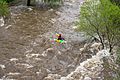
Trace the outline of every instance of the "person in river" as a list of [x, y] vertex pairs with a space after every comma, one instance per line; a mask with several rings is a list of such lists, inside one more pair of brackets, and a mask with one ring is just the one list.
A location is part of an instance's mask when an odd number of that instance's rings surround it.
[[60, 35], [62, 34], [56, 34], [57, 38], [53, 40], [56, 42], [61, 43], [65, 43], [65, 39]]
[[65, 40], [62, 36], [61, 38], [61, 34], [57, 34], [58, 37], [57, 40]]

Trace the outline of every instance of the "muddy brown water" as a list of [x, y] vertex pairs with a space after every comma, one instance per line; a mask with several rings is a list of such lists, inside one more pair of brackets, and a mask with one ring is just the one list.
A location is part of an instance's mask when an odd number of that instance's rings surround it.
[[[0, 78], [2, 79], [6, 79], [27, 80], [43, 80], [47, 75], [51, 73], [60, 75], [65, 76], [75, 69], [78, 64], [76, 66], [76, 62], [82, 61], [86, 60], [87, 56], [81, 56], [81, 59], [78, 61], [76, 61], [80, 52], [79, 48], [83, 46], [84, 43], [82, 43], [86, 40], [86, 36], [83, 33], [75, 32], [73, 28], [75, 21], [78, 19], [80, 4], [83, 0], [70, 0], [65, 2], [63, 6], [57, 9], [51, 9], [43, 10], [38, 8], [32, 7], [33, 10], [31, 10], [26, 7], [19, 6], [15, 6], [11, 7], [11, 19], [7, 21], [4, 27], [0, 27]], [[57, 33], [61, 33], [64, 37], [67, 42], [68, 43], [64, 44], [53, 43], [50, 41], [51, 37], [52, 36], [56, 34]]]

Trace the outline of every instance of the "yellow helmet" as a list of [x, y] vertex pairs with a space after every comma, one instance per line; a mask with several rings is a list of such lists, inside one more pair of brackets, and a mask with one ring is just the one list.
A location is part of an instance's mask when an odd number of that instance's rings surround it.
[[59, 36], [61, 34], [56, 34], [56, 36]]

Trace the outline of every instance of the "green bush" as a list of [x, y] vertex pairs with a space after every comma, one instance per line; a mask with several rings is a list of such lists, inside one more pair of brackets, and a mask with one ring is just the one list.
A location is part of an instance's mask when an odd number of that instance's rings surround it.
[[114, 5], [114, 3], [120, 7], [120, 0], [109, 0], [113, 3]]
[[[81, 7], [80, 12], [80, 19], [77, 25], [79, 26], [79, 30], [87, 33], [88, 35], [93, 36], [95, 34], [99, 35], [100, 41], [102, 44], [103, 48], [108, 47], [109, 47], [110, 51], [111, 52], [114, 46], [118, 45], [118, 44], [120, 40], [120, 8], [117, 6], [113, 4], [108, 0], [86, 0]], [[108, 41], [108, 45], [107, 46], [104, 44], [105, 42], [106, 39]]]
[[2, 0], [5, 1], [8, 3], [12, 2], [13, 1], [15, 0]]
[[2, 1], [0, 0], [0, 16], [6, 16], [9, 12], [8, 7], [8, 3], [7, 5], [6, 1]]

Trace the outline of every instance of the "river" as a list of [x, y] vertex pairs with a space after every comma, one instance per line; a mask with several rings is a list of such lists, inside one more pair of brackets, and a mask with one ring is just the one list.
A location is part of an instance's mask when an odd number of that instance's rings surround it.
[[[74, 24], [78, 19], [80, 8], [80, 6], [82, 2], [82, 0], [66, 0], [62, 6], [58, 8], [54, 9], [50, 8], [48, 9], [44, 9], [33, 7], [28, 7], [20, 5], [18, 6], [11, 6], [10, 11], [11, 9], [11, 18], [6, 22], [4, 26], [0, 27], [0, 77], [1, 79], [10, 80], [45, 80], [43, 79], [49, 75], [47, 74], [57, 74], [62, 76], [66, 76], [71, 73], [70, 72], [74, 71], [77, 66], [78, 66], [80, 62], [84, 61], [87, 59], [92, 57], [91, 55], [87, 54], [82, 54], [84, 55], [79, 56], [80, 50], [79, 49], [84, 46], [83, 45], [85, 42], [87, 36], [85, 35], [81, 32], [77, 32], [74, 30], [75, 24]], [[67, 43], [64, 44], [52, 43], [51, 39], [53, 39], [56, 33], [61, 33], [67, 42]], [[78, 55], [79, 57], [79, 59], [78, 60]]]

